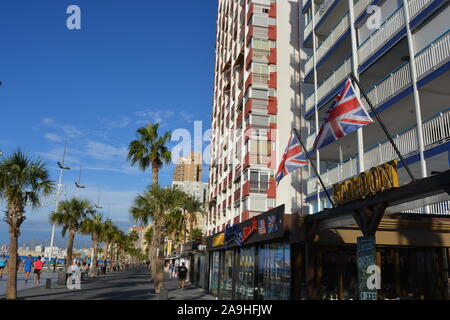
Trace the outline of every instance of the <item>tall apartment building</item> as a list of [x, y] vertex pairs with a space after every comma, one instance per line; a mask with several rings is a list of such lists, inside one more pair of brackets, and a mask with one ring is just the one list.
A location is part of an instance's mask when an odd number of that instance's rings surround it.
[[299, 209], [302, 201], [299, 172], [284, 178], [277, 188], [274, 178], [279, 160], [288, 141], [292, 127], [300, 125], [299, 102], [299, 10], [298, 1], [252, 0], [218, 0], [213, 108], [212, 120], [211, 163], [209, 181], [209, 198], [210, 208], [207, 220], [208, 235], [222, 231], [227, 224], [236, 224], [284, 203], [288, 214]]
[[[303, 15], [301, 31], [302, 61], [302, 96], [308, 149], [311, 149], [325, 112], [351, 72], [357, 76], [380, 116], [393, 136], [399, 149], [409, 163], [415, 177], [420, 178], [449, 169], [450, 127], [450, 60], [450, 10], [448, 1], [432, 0], [326, 0], [322, 1], [301, 0], [301, 10]], [[394, 159], [396, 155], [377, 122], [371, 124], [313, 153], [318, 168], [327, 187], [356, 175], [360, 172]], [[312, 214], [330, 206], [312, 171], [306, 187], [306, 201]], [[413, 210], [414, 212], [449, 213], [449, 201]], [[405, 169], [400, 166], [399, 173], [400, 184], [404, 184], [410, 181]], [[371, 14], [369, 5], [377, 4], [375, 12]], [[362, 102], [367, 106], [367, 100]]]
[[202, 153], [197, 153], [191, 152], [188, 157], [180, 157], [177, 162], [176, 169], [175, 167], [173, 181], [202, 181]]

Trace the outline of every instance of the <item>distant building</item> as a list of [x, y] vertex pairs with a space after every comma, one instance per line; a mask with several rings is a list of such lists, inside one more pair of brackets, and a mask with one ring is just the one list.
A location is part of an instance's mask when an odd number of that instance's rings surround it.
[[207, 192], [208, 184], [203, 182], [187, 181], [173, 181], [172, 186], [176, 186], [181, 190], [186, 193], [193, 196], [199, 201], [203, 203], [207, 202]]
[[46, 252], [45, 251], [45, 247], [43, 245], [39, 245], [35, 247], [35, 252], [42, 253]]
[[177, 164], [174, 173], [173, 181], [201, 181], [202, 177], [202, 153], [193, 153], [192, 151], [188, 157], [182, 157], [178, 158]]

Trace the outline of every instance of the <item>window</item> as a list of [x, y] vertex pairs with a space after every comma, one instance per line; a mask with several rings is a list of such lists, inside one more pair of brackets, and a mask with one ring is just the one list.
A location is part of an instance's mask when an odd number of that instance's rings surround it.
[[257, 63], [253, 63], [252, 66], [252, 72], [258, 74], [269, 74], [269, 66], [264, 64]]
[[250, 173], [250, 191], [254, 193], [264, 193], [267, 191], [268, 187], [268, 182], [269, 176], [268, 172], [264, 172], [253, 170]]
[[266, 90], [256, 89], [252, 89], [252, 96], [253, 98], [262, 99], [267, 99], [268, 95], [268, 91]]
[[269, 51], [271, 46], [271, 42], [268, 40], [254, 39], [253, 42], [253, 47], [254, 49], [263, 50]]

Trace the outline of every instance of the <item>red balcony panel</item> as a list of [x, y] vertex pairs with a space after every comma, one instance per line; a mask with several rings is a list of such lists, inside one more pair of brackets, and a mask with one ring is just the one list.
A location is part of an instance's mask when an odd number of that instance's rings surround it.
[[234, 218], [233, 223], [234, 224], [239, 224], [240, 222], [240, 217], [238, 216]]
[[269, 125], [268, 136], [268, 140], [274, 142], [272, 141], [276, 141], [277, 137], [276, 132], [277, 134], [277, 127], [276, 123], [270, 123]]
[[269, 13], [269, 17], [272, 18], [276, 18], [277, 16], [277, 10], [276, 3], [271, 3], [270, 6]]
[[241, 197], [241, 192], [240, 188], [238, 189], [234, 192], [234, 201], [236, 201], [240, 199]]
[[230, 184], [232, 180], [232, 171], [230, 171], [228, 175], [228, 179], [229, 183]]
[[250, 181], [246, 181], [243, 186], [242, 189], [242, 198], [248, 196], [250, 193]]
[[251, 3], [251, 4], [247, 13], [247, 22], [250, 21], [251, 18], [254, 12], [254, 3]]
[[245, 105], [244, 110], [244, 116], [245, 118], [250, 111], [251, 113], [252, 108], [252, 104], [253, 100], [251, 97], [250, 99], [248, 99]]
[[268, 56], [268, 61], [269, 65], [273, 64], [277, 64], [277, 49], [275, 48], [271, 48], [270, 51], [269, 58]]
[[225, 224], [222, 224], [222, 231], [225, 230]]
[[275, 88], [276, 90], [277, 86], [277, 74], [276, 72], [272, 72], [271, 71], [270, 76], [268, 83], [269, 88]]
[[267, 192], [267, 197], [272, 199], [276, 198], [276, 183], [274, 178], [270, 178], [272, 179], [269, 179], [269, 186]]
[[250, 48], [249, 53], [246, 59], [245, 68], [246, 69], [248, 69], [253, 59], [254, 48]]
[[275, 97], [269, 97], [268, 100], [268, 113], [271, 115], [276, 115], [277, 113], [277, 98]]
[[274, 169], [278, 168], [275, 166], [277, 165], [276, 160], [276, 155], [275, 151], [271, 151], [271, 155], [270, 153], [267, 165], [268, 168]]
[[253, 35], [253, 32], [254, 28], [255, 27], [251, 26], [250, 25], [249, 30], [247, 34], [246, 41], [246, 45], [248, 45]]
[[244, 169], [250, 166], [250, 153], [247, 153], [244, 158], [244, 162], [243, 169]]
[[250, 217], [250, 211], [246, 210], [248, 211], [244, 211], [242, 214], [242, 218], [241, 220], [242, 222], [248, 220]]
[[231, 208], [231, 205], [232, 201], [231, 194], [228, 199], [228, 208]]
[[269, 28], [268, 32], [268, 36], [269, 40], [271, 40], [276, 41], [277, 37], [277, 30], [275, 25], [269, 25], [268, 30]]
[[250, 73], [246, 81], [245, 86], [245, 91], [247, 91], [249, 87], [250, 86], [252, 85], [253, 75], [254, 74]]
[[236, 125], [238, 127], [241, 125], [243, 117], [243, 113], [241, 111], [237, 118]]

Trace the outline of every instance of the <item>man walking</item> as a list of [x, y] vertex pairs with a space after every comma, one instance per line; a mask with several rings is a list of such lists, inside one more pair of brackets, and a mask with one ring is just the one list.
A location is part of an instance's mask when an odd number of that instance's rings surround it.
[[31, 274], [31, 269], [33, 264], [33, 260], [31, 256], [32, 255], [28, 255], [25, 259], [23, 264], [24, 264], [25, 282], [26, 284], [29, 278], [30, 272]]
[[2, 254], [0, 258], [0, 279], [2, 279], [4, 269], [5, 269], [7, 262], [7, 260], [4, 254]]
[[182, 262], [182, 264], [179, 268], [178, 266], [178, 289], [179, 289], [183, 290], [184, 288], [186, 278], [188, 270], [185, 266], [185, 262]]

